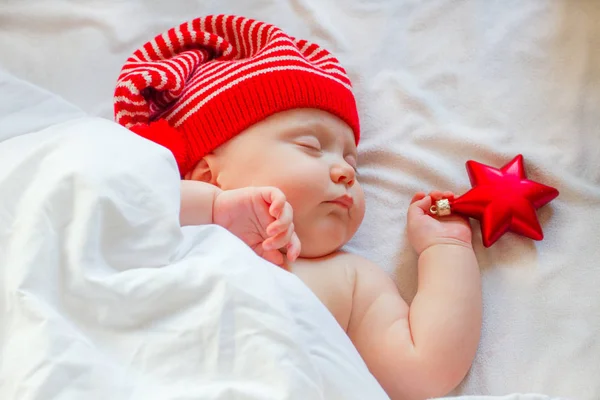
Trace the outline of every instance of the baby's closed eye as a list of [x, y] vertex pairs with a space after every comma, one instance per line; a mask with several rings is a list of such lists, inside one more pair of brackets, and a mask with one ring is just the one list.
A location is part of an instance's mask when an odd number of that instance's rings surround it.
[[316, 137], [312, 136], [303, 136], [305, 137], [300, 137], [296, 139], [295, 143], [300, 146], [306, 148], [318, 151], [322, 151], [322, 146], [320, 142]]

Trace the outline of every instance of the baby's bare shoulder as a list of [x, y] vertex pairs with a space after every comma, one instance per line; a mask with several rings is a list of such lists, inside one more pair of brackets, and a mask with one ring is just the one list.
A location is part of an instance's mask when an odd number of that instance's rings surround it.
[[356, 266], [359, 262], [358, 256], [350, 253], [339, 251], [328, 256], [316, 259], [299, 259], [295, 261], [291, 267], [292, 272], [300, 278], [315, 294], [334, 316], [345, 331], [347, 328], [352, 308], [352, 301], [356, 278]]
[[315, 259], [298, 259], [291, 267], [292, 272], [300, 278], [308, 286], [335, 317], [344, 330], [348, 332], [351, 316], [354, 321], [361, 319], [381, 295], [388, 295], [401, 301], [394, 283], [384, 271], [374, 263], [358, 255], [345, 252], [336, 252], [326, 257]]

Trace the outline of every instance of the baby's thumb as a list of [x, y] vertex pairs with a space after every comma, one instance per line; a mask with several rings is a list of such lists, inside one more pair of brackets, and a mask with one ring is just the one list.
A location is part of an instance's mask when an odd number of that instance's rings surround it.
[[431, 196], [428, 195], [423, 198], [414, 202], [409, 208], [409, 214], [412, 208], [413, 212], [415, 212], [419, 214], [428, 213], [430, 208], [432, 204], [432, 200]]

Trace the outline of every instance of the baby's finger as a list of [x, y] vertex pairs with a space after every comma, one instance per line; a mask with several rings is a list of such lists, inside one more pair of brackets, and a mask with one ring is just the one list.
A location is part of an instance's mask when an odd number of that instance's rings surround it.
[[266, 231], [268, 236], [274, 236], [286, 230], [293, 221], [293, 210], [290, 204], [286, 202], [283, 207], [281, 211], [277, 220], [273, 222], [268, 226]]
[[286, 198], [282, 191], [276, 188], [270, 188], [270, 198], [266, 201], [270, 201], [269, 214], [275, 218], [278, 218], [282, 211], [286, 203]]
[[266, 229], [266, 233], [269, 237], [273, 237], [283, 232], [287, 229], [289, 225], [284, 224], [279, 221], [280, 220], [276, 220], [272, 222], [272, 223], [268, 225]]
[[425, 196], [425, 197], [411, 204], [408, 210], [408, 218], [411, 218], [411, 216], [419, 215], [423, 215], [424, 213], [428, 213], [430, 208], [432, 204], [432, 200], [431, 196]]
[[289, 226], [293, 221], [293, 210], [291, 205], [287, 202], [284, 205], [280, 214], [277, 218], [279, 222], [280, 223], [286, 226]]
[[443, 198], [449, 199], [453, 199], [454, 197], [454, 193], [451, 191], [447, 191], [443, 192]]
[[424, 192], [417, 192], [413, 197], [410, 202], [411, 204], [415, 202], [423, 199], [426, 195]]
[[270, 237], [263, 242], [263, 248], [266, 250], [271, 250], [278, 249], [284, 247], [289, 243], [294, 232], [294, 225], [295, 224], [291, 223], [287, 230], [273, 237]]
[[294, 261], [299, 257], [301, 249], [301, 244], [299, 239], [296, 233], [294, 232], [290, 240], [290, 242], [287, 246], [287, 256], [288, 260], [292, 262]]
[[444, 194], [440, 191], [439, 190], [435, 190], [431, 192], [430, 192], [429, 196], [431, 197], [433, 202], [434, 202], [443, 198], [444, 198]]

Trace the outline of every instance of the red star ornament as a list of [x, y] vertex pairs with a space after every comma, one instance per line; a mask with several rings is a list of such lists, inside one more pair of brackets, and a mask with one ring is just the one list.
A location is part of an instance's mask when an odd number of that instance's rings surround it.
[[451, 212], [460, 214], [480, 220], [483, 243], [486, 248], [494, 244], [505, 232], [510, 231], [535, 240], [543, 240], [543, 233], [536, 214], [536, 210], [550, 202], [559, 195], [558, 189], [527, 179], [523, 163], [523, 157], [519, 154], [511, 161], [499, 169], [470, 160], [466, 165], [472, 187], [468, 192], [450, 202]]

